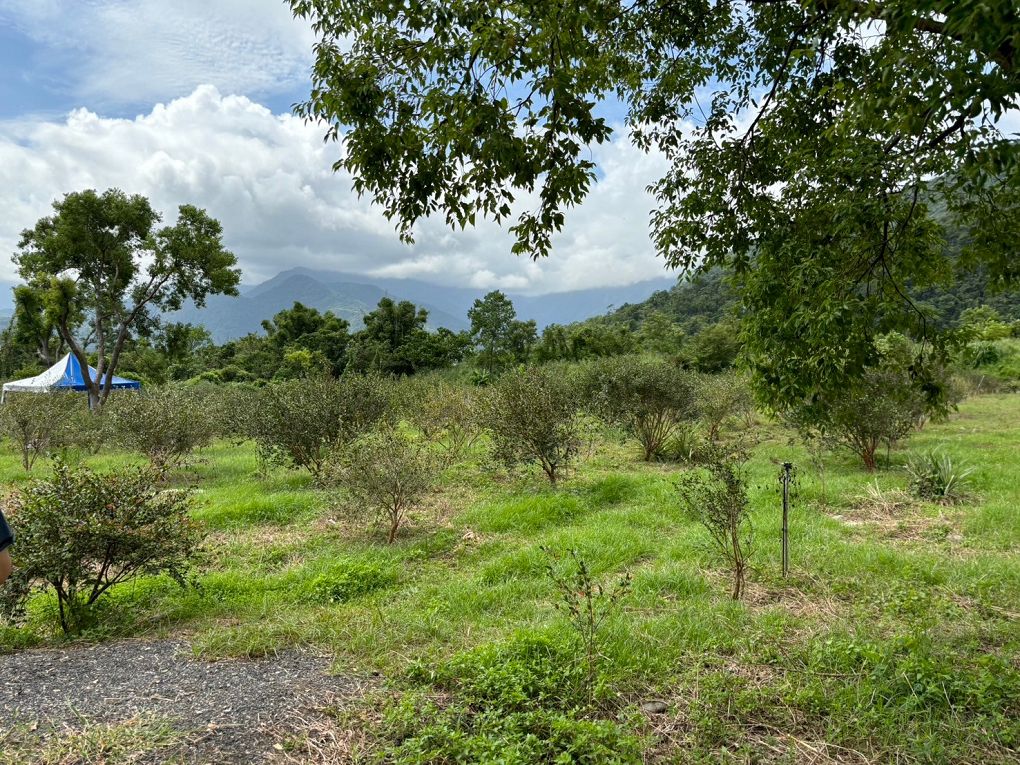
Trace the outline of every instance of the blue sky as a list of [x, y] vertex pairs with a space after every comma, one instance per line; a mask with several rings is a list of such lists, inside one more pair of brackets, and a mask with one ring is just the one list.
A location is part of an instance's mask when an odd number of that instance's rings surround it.
[[[73, 74], [76, 63], [80, 63], [81, 52], [64, 49], [60, 43], [34, 37], [14, 13], [0, 5], [0, 71], [4, 75], [0, 80], [0, 120], [31, 116], [58, 119], [72, 110], [86, 104], [81, 93], [81, 83]], [[128, 117], [153, 108], [153, 94], [131, 92], [119, 97], [116, 93], [106, 93], [92, 100], [92, 106], [101, 110], [105, 117]], [[295, 102], [305, 97], [307, 88], [304, 80], [295, 78], [273, 88], [257, 88], [250, 94], [275, 112], [288, 111]], [[182, 81], [176, 96], [186, 96], [196, 83]]]
[[228, 93], [249, 95], [276, 111], [284, 111], [302, 97], [311, 60], [312, 33], [304, 23], [293, 18], [282, 0], [174, 0], [170, 2], [143, 0], [0, 0], [0, 65], [4, 73], [0, 118], [61, 115], [83, 105], [108, 117], [126, 117], [151, 109], [154, 103], [188, 95], [199, 85], [211, 84]]
[[[600, 181], [587, 201], [569, 215], [566, 230], [555, 239], [556, 255], [540, 263], [511, 255], [507, 232], [487, 222], [469, 231], [453, 232], [439, 219], [420, 223], [415, 246], [404, 246], [379, 210], [351, 192], [351, 177], [330, 170], [340, 148], [322, 143], [323, 127], [307, 124], [291, 115], [291, 105], [307, 95], [314, 37], [306, 21], [295, 19], [281, 0], [0, 0], [0, 287], [18, 280], [7, 255], [15, 251], [19, 233], [49, 212], [52, 201], [73, 190], [116, 187], [148, 196], [169, 222], [180, 204], [193, 202], [223, 222], [226, 244], [237, 254], [247, 283], [257, 282], [296, 265], [384, 276], [406, 276], [447, 284], [538, 293], [636, 282], [666, 275], [648, 239], [648, 214], [652, 204], [644, 189], [666, 169], [662, 157], [644, 155], [624, 140], [593, 149]], [[9, 289], [0, 289], [0, 306], [9, 304]], [[525, 194], [518, 204], [532, 208], [536, 201]]]
[[61, 93], [60, 83], [40, 67], [36, 69], [35, 59], [41, 58], [41, 47], [0, 14], [0, 69], [5, 75], [0, 80], [0, 119], [19, 116], [27, 113], [51, 111], [66, 111], [71, 100], [67, 93]]

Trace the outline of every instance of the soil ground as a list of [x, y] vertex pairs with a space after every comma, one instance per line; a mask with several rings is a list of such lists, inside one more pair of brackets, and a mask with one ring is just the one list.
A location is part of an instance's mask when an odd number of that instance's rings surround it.
[[135, 724], [139, 721], [163, 721], [173, 732], [165, 745], [145, 758], [150, 762], [215, 763], [269, 762], [279, 757], [287, 733], [301, 730], [315, 711], [360, 696], [364, 683], [354, 678], [329, 675], [327, 659], [309, 652], [288, 651], [264, 659], [207, 661], [196, 659], [187, 643], [179, 640], [149, 641], [129, 640], [95, 645], [79, 645], [61, 649], [28, 650], [0, 657], [0, 743], [8, 737], [23, 741], [30, 735], [44, 751], [48, 740], [91, 726]]

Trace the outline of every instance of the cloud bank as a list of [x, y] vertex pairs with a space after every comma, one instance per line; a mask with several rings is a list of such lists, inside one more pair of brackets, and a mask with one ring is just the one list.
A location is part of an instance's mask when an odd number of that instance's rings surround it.
[[[439, 283], [540, 293], [629, 283], [665, 275], [663, 264], [655, 255], [648, 235], [648, 212], [653, 205], [644, 188], [666, 170], [662, 156], [644, 154], [624, 139], [592, 150], [602, 175], [586, 202], [568, 213], [567, 228], [556, 239], [553, 257], [537, 263], [510, 254], [511, 239], [504, 230], [488, 222], [466, 231], [452, 231], [439, 219], [419, 224], [414, 247], [400, 243], [393, 227], [373, 205], [352, 193], [350, 176], [330, 170], [340, 148], [322, 142], [323, 129], [288, 114], [277, 114], [244, 96], [224, 95], [213, 85], [202, 85], [186, 96], [171, 101], [133, 119], [106, 118], [81, 108], [61, 121], [15, 120], [0, 123], [0, 253], [13, 253], [20, 231], [50, 212], [51, 202], [71, 190], [116, 188], [145, 195], [171, 218], [181, 203], [195, 203], [223, 222], [227, 244], [238, 256], [247, 282], [256, 282], [294, 266], [350, 271], [366, 275], [411, 276]], [[0, 259], [0, 281], [16, 281], [13, 265], [6, 257]]]

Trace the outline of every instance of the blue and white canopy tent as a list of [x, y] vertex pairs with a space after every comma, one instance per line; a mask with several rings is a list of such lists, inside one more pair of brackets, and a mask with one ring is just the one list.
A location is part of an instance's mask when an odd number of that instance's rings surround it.
[[[69, 353], [50, 368], [36, 376], [3, 384], [0, 403], [2, 403], [8, 393], [44, 393], [60, 391], [76, 391], [83, 392], [88, 390], [79, 360]], [[112, 390], [137, 390], [141, 388], [141, 382], [113, 376], [110, 386]], [[96, 368], [88, 366], [89, 379], [95, 380], [98, 375]]]

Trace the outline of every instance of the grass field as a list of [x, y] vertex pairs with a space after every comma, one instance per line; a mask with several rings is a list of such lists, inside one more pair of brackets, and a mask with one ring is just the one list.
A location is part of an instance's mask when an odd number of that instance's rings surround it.
[[[730, 601], [727, 573], [700, 526], [680, 515], [675, 497], [676, 465], [640, 463], [636, 445], [614, 437], [599, 445], [560, 486], [551, 489], [537, 474], [513, 479], [486, 470], [480, 454], [446, 471], [439, 489], [389, 547], [380, 530], [353, 516], [340, 496], [317, 490], [305, 473], [276, 469], [261, 474], [253, 448], [222, 443], [206, 450], [180, 483], [194, 486], [197, 516], [209, 527], [208, 562], [197, 589], [182, 590], [167, 579], [151, 578], [119, 587], [102, 606], [102, 629], [87, 638], [187, 636], [203, 657], [255, 656], [306, 643], [331, 652], [337, 672], [379, 672], [387, 687], [355, 713], [343, 712], [335, 722], [340, 729], [362, 729], [360, 746], [408, 762], [423, 762], [450, 722], [440, 712], [448, 702], [472, 716], [494, 699], [474, 681], [501, 666], [530, 673], [534, 646], [570, 647], [572, 634], [547, 571], [550, 555], [574, 550], [607, 585], [629, 572], [633, 584], [602, 632], [597, 711], [586, 716], [616, 726], [620, 762], [633, 744], [646, 760], [672, 762], [1016, 762], [1020, 747], [1020, 394], [971, 397], [948, 422], [929, 425], [890, 455], [894, 466], [869, 475], [847, 454], [810, 455], [788, 432], [766, 425], [749, 467], [755, 547], [750, 585], [744, 602]], [[970, 501], [949, 507], [912, 501], [904, 495], [906, 454], [936, 447], [975, 467]], [[25, 628], [0, 627], [0, 651], [58, 642], [50, 598], [33, 600]], [[779, 468], [786, 459], [798, 466], [791, 516], [791, 574], [781, 578]], [[511, 763], [524, 746], [483, 721], [465, 725], [464, 736], [497, 739]], [[570, 706], [555, 694], [528, 696], [533, 685], [509, 676], [497, 692], [525, 690], [513, 705]], [[17, 458], [6, 446], [0, 458], [0, 478], [7, 487], [26, 481]], [[100, 469], [133, 461], [131, 455], [101, 454], [88, 462]], [[637, 706], [650, 698], [667, 702], [666, 714], [643, 714]]]

